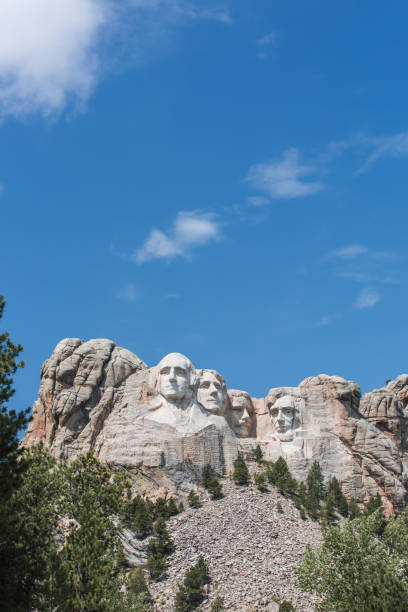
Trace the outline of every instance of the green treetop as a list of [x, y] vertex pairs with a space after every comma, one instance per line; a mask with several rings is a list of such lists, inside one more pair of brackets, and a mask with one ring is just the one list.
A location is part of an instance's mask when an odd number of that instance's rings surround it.
[[247, 466], [243, 458], [240, 454], [234, 462], [234, 466], [233, 477], [234, 482], [239, 485], [245, 485], [250, 482], [250, 478]]

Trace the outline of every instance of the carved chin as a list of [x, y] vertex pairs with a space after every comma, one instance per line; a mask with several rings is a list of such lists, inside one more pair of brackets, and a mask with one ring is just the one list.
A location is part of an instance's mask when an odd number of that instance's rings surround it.
[[167, 392], [166, 391], [162, 392], [162, 396], [166, 399], [168, 400], [179, 401], [184, 400], [185, 396], [183, 393], [172, 390], [171, 390]]
[[211, 406], [205, 406], [206, 410], [212, 414], [220, 414], [221, 412], [220, 408], [218, 406], [214, 406], [210, 405]]

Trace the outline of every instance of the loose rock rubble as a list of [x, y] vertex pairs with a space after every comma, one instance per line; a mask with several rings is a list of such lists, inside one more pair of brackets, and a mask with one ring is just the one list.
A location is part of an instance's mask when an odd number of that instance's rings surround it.
[[[310, 520], [302, 520], [292, 502], [284, 498], [272, 486], [267, 493], [262, 493], [252, 485], [246, 487], [237, 486], [229, 480], [224, 480], [223, 485], [225, 496], [218, 500], [211, 500], [206, 493], [201, 493], [202, 507], [197, 509], [189, 508], [169, 521], [168, 526], [175, 543], [175, 551], [169, 559], [169, 568], [163, 580], [151, 584], [151, 590], [157, 612], [168, 612], [172, 610], [178, 582], [182, 581], [187, 570], [203, 555], [208, 565], [212, 579], [209, 596], [200, 609], [209, 610], [212, 601], [218, 595], [224, 597], [226, 610], [248, 611], [257, 610], [277, 610], [276, 600], [290, 600], [297, 611], [308, 612], [313, 609], [313, 598], [299, 589], [293, 567], [301, 561], [307, 544], [315, 546], [321, 542], [321, 530], [319, 524]], [[279, 513], [276, 508], [277, 502], [281, 503], [284, 513]]]

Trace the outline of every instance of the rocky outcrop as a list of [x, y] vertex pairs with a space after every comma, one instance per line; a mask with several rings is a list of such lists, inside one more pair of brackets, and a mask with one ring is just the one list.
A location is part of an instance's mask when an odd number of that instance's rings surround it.
[[49, 360], [43, 365], [39, 396], [34, 406], [34, 416], [23, 442], [28, 445], [42, 439], [56, 457], [69, 459], [92, 448], [113, 470], [127, 470], [133, 477], [135, 488], [143, 492], [187, 492], [206, 464], [210, 464], [219, 476], [228, 474], [239, 451], [250, 459], [256, 444], [261, 445], [266, 459], [274, 460], [283, 455], [297, 479], [304, 479], [314, 460], [319, 460], [326, 477], [334, 475], [340, 480], [347, 495], [363, 503], [373, 494], [380, 493], [389, 512], [404, 505], [406, 499], [408, 375], [402, 375], [383, 388], [364, 395], [360, 402], [360, 390], [357, 384], [337, 376], [320, 375], [306, 379], [297, 387], [274, 388], [263, 398], [251, 398], [246, 391], [229, 390], [222, 376], [213, 370], [196, 370], [188, 358], [177, 353], [166, 355], [157, 366], [150, 368], [134, 354], [108, 340], [91, 340], [67, 339], [60, 342]]

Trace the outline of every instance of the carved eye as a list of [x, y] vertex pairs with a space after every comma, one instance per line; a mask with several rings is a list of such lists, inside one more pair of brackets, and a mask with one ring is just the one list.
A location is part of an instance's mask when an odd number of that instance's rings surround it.
[[164, 374], [162, 375], [168, 374], [170, 373], [170, 369], [169, 367], [165, 367], [160, 370], [160, 374]]
[[204, 381], [200, 384], [200, 388], [208, 389], [210, 386], [210, 382], [208, 381]]
[[176, 367], [175, 370], [176, 374], [185, 374], [186, 372], [186, 370], [180, 367]]
[[221, 388], [221, 385], [218, 383], [214, 383], [215, 388], [218, 390], [222, 389]]

